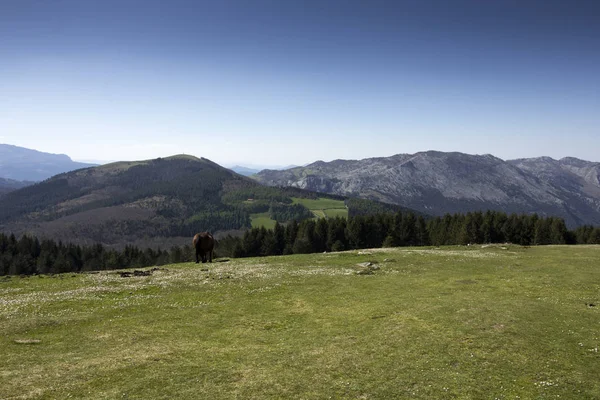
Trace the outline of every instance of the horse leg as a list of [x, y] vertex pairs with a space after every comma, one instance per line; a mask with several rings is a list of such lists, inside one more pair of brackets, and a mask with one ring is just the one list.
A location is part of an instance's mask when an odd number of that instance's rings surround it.
[[196, 247], [196, 263], [199, 263], [199, 251]]

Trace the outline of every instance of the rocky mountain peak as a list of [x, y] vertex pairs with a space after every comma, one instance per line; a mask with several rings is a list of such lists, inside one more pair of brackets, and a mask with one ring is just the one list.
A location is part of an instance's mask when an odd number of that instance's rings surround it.
[[430, 150], [413, 154], [399, 154], [389, 157], [371, 158], [360, 160], [337, 160], [330, 162], [319, 161], [307, 166], [285, 171], [262, 171], [254, 178], [266, 185], [299, 187], [311, 190], [342, 195], [354, 195], [400, 205], [427, 213], [438, 214], [488, 209], [521, 213], [534, 213], [564, 217], [570, 226], [591, 223], [600, 224], [600, 169], [597, 164], [571, 158], [558, 161], [550, 157], [541, 157], [505, 161], [490, 154], [474, 155], [457, 152], [443, 152]]

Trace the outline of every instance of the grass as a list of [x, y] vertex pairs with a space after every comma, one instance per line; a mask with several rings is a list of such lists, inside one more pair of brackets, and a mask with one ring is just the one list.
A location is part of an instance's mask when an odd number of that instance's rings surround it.
[[[598, 322], [600, 315], [600, 246], [472, 247], [378, 249], [367, 251], [231, 260], [227, 263], [170, 265], [150, 276], [123, 278], [115, 272], [0, 278], [0, 399], [96, 398], [101, 399], [239, 398], [358, 399], [416, 398], [499, 399], [600, 398], [600, 338]], [[370, 275], [356, 275], [365, 261], [381, 267]]]
[[125, 171], [132, 167], [140, 165], [144, 165], [148, 164], [148, 161], [122, 161], [101, 165], [94, 169], [98, 171], [105, 172], [116, 173]]
[[251, 224], [252, 228], [258, 228], [263, 226], [268, 229], [272, 229], [275, 227], [276, 221], [270, 218], [269, 212], [260, 213], [250, 214]]
[[347, 218], [348, 212], [343, 200], [337, 200], [325, 198], [312, 199], [298, 198], [292, 198], [294, 204], [302, 204], [312, 212], [317, 218], [332, 217], [340, 216], [341, 217]]
[[324, 210], [311, 210], [311, 211], [316, 218], [325, 218], [326, 215]]
[[[323, 218], [342, 217], [347, 218], [348, 214], [348, 210], [345, 207], [343, 200], [336, 200], [324, 198], [312, 199], [296, 198], [292, 197], [293, 204], [302, 204], [312, 212], [315, 218]], [[250, 215], [252, 227], [259, 227], [263, 226], [268, 229], [272, 229], [275, 225], [276, 221], [270, 218], [269, 213], [265, 212], [266, 213], [256, 213]]]
[[348, 214], [348, 210], [346, 209], [326, 209], [322, 212], [329, 218], [340, 217], [347, 218]]
[[344, 200], [337, 200], [325, 198], [312, 199], [300, 198], [292, 198], [294, 204], [301, 204], [310, 210], [319, 209], [345, 209]]

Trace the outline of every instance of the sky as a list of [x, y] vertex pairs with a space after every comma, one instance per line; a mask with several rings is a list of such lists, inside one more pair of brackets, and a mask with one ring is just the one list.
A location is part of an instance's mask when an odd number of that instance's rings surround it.
[[141, 160], [184, 153], [210, 159], [224, 165], [301, 165], [318, 160], [357, 159], [432, 150], [494, 155], [504, 159], [544, 156], [559, 158], [570, 156], [600, 162], [600, 1], [510, 0], [319, 1], [243, 0], [191, 1], [121, 0], [0, 0], [0, 142], [53, 153], [64, 153], [76, 160]]

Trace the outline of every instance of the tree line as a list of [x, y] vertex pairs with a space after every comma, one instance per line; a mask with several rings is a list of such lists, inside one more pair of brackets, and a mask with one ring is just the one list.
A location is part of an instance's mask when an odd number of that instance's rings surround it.
[[[292, 254], [300, 254], [380, 247], [459, 245], [506, 242], [523, 245], [570, 244], [600, 244], [600, 227], [584, 226], [569, 231], [562, 219], [554, 217], [540, 217], [536, 215], [521, 215], [492, 211], [449, 215], [427, 219], [411, 212], [399, 211], [395, 213], [382, 213], [370, 215], [359, 215], [347, 218], [309, 219], [298, 222], [294, 220], [286, 224], [277, 223], [273, 229], [253, 228], [246, 231], [242, 237], [228, 236], [218, 241], [215, 257], [247, 257]], [[129, 245], [121, 250], [110, 249], [100, 244], [83, 246], [65, 243], [24, 235], [20, 238], [0, 233], [0, 275], [25, 275], [143, 267], [193, 261], [193, 250], [191, 246], [173, 247], [168, 250], [140, 249]]]
[[492, 211], [449, 215], [427, 219], [423, 216], [408, 212], [399, 211], [395, 213], [385, 213], [370, 215], [359, 215], [346, 219], [341, 217], [326, 219], [293, 221], [285, 226], [277, 223], [273, 229], [253, 228], [245, 232], [243, 237], [228, 237], [220, 241], [220, 252], [232, 257], [247, 257], [333, 251], [380, 247], [462, 245], [484, 243], [502, 243], [507, 242], [522, 245], [573, 244], [600, 244], [600, 227], [584, 226], [569, 231], [562, 219], [554, 217], [540, 217], [536, 215], [521, 215]]
[[25, 234], [18, 239], [13, 234], [9, 235], [0, 233], [0, 275], [25, 275], [76, 272], [157, 266], [172, 263], [188, 262], [193, 260], [193, 252], [191, 246], [173, 247], [170, 251], [161, 249], [155, 250], [150, 248], [143, 250], [133, 246], [126, 246], [121, 250], [110, 249], [100, 244], [96, 244], [89, 246], [82, 246], [68, 243], [56, 242], [52, 240], [41, 240]]

